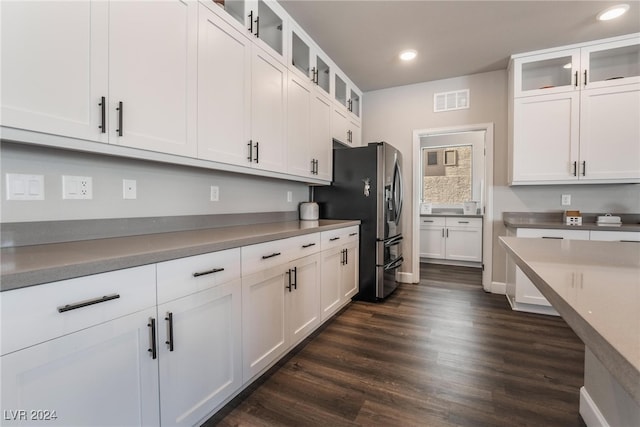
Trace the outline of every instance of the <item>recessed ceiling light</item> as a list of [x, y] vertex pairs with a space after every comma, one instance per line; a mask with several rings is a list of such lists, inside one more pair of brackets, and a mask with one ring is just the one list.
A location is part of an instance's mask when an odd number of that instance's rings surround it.
[[597, 19], [601, 21], [606, 21], [614, 19], [626, 13], [629, 9], [629, 4], [620, 4], [608, 8], [604, 10], [597, 15]]
[[402, 51], [399, 56], [401, 60], [405, 61], [409, 61], [414, 59], [417, 55], [417, 52], [414, 50], [404, 50], [406, 51]]

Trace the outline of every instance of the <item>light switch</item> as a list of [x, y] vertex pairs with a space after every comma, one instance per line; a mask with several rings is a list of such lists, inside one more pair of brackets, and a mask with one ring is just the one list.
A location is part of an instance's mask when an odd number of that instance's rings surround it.
[[7, 200], [44, 200], [44, 175], [12, 174], [8, 173], [6, 176], [6, 194]]

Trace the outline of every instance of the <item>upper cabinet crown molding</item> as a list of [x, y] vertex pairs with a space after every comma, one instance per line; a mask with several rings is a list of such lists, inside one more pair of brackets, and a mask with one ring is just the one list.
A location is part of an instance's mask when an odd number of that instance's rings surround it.
[[511, 185], [530, 184], [601, 183], [640, 183], [640, 129], [637, 118], [640, 114], [640, 33], [631, 35], [513, 56], [509, 68], [509, 179]]

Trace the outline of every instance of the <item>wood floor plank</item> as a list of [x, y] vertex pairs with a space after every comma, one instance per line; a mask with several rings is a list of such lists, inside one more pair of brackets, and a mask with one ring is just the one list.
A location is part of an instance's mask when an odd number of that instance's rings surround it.
[[584, 345], [561, 318], [512, 311], [504, 296], [487, 293], [482, 290], [480, 270], [475, 268], [427, 265], [421, 264], [421, 284], [403, 284], [383, 303], [354, 302], [250, 387], [204, 424], [204, 426], [443, 426], [540, 426], [585, 427], [578, 413], [579, 389], [583, 381]]

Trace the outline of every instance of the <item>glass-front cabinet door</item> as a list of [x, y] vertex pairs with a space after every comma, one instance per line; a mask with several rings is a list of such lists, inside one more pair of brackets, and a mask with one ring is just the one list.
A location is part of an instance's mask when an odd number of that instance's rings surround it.
[[350, 95], [348, 103], [348, 108], [352, 114], [353, 114], [357, 117], [360, 118], [360, 94], [355, 91], [351, 87], [350, 91]]
[[583, 48], [581, 51], [581, 62], [584, 69], [582, 73], [582, 82], [583, 88], [590, 89], [588, 88], [620, 85], [640, 82], [640, 39], [636, 38], [629, 39], [595, 45]]
[[330, 85], [331, 67], [328, 61], [317, 53], [315, 56], [315, 82], [317, 86], [323, 90], [326, 94], [330, 94]]
[[321, 54], [320, 50], [306, 34], [300, 29], [294, 25], [292, 25], [290, 41], [290, 54], [289, 69], [303, 77], [305, 77], [312, 81], [316, 86], [320, 88], [328, 95], [330, 92], [330, 85], [331, 67], [328, 60]]
[[274, 51], [281, 57], [285, 56], [284, 46], [285, 46], [284, 38], [285, 13], [275, 1], [269, 0], [226, 0], [215, 2], [223, 8], [232, 19], [236, 23], [243, 27], [253, 35]]
[[344, 80], [337, 72], [334, 76], [334, 98], [337, 102], [343, 106], [347, 107], [347, 86]]
[[579, 50], [573, 49], [519, 58], [514, 60], [514, 96], [516, 97], [563, 92], [578, 89], [580, 80], [580, 59]]

